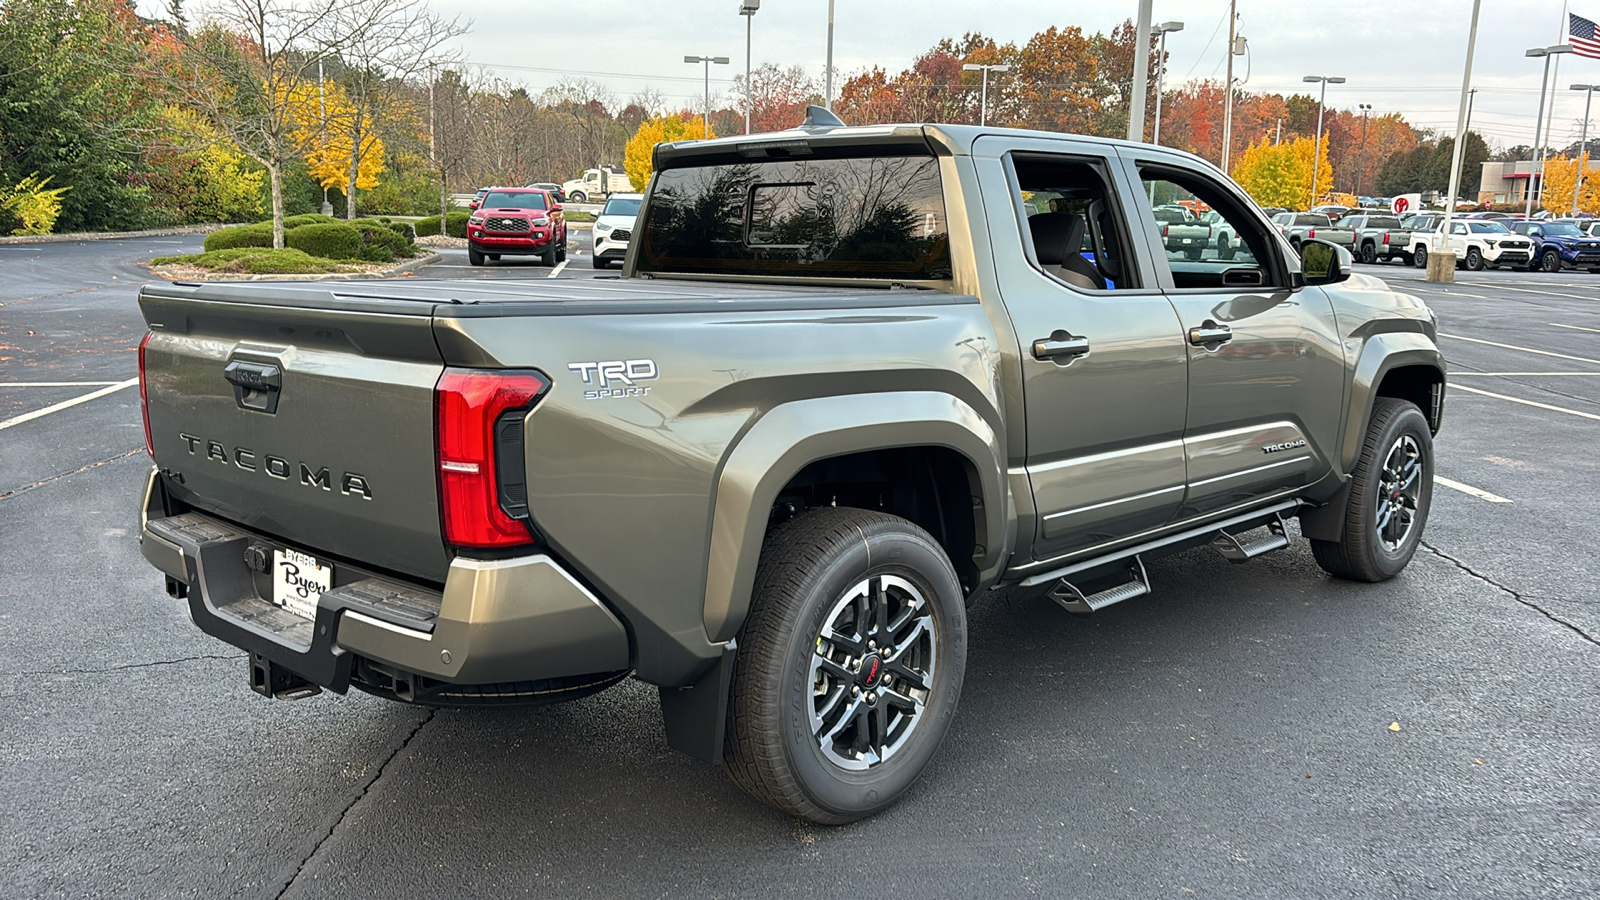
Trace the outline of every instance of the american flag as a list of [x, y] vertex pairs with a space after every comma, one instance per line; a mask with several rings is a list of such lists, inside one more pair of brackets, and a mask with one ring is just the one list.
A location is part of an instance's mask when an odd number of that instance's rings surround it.
[[1600, 59], [1600, 40], [1597, 40], [1595, 22], [1573, 14], [1569, 14], [1569, 41], [1577, 55], [1593, 58]]

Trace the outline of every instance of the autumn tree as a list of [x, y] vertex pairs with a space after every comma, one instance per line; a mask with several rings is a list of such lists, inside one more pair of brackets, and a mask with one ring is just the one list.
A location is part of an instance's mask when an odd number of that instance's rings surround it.
[[795, 127], [803, 118], [805, 105], [820, 101], [820, 91], [816, 82], [799, 66], [784, 68], [771, 63], [766, 63], [753, 70], [748, 87], [742, 73], [735, 77], [734, 91], [750, 109], [751, 131], [759, 133], [784, 130]]
[[1300, 138], [1276, 145], [1264, 136], [1260, 142], [1249, 147], [1234, 163], [1232, 176], [1260, 205], [1299, 210], [1308, 209], [1314, 196], [1319, 198], [1333, 188], [1333, 169], [1327, 158], [1327, 138], [1320, 143], [1321, 162], [1316, 175], [1316, 190], [1312, 185], [1314, 157], [1319, 145], [1312, 137]]
[[[1540, 198], [1542, 207], [1554, 213], [1571, 213], [1579, 163], [1577, 159], [1563, 156], [1546, 159], [1542, 194]], [[1594, 214], [1600, 213], [1600, 174], [1586, 152], [1581, 158], [1585, 173], [1583, 183], [1577, 199], [1577, 208], [1579, 212]]]
[[[336, 188], [347, 192], [347, 217], [354, 218], [354, 204], [351, 196], [356, 188], [369, 189], [377, 185], [379, 176], [384, 170], [384, 146], [367, 117], [353, 105], [338, 81], [303, 83], [292, 89], [291, 114], [295, 126], [290, 136], [300, 149], [313, 181], [325, 188]], [[349, 170], [353, 160], [358, 166], [355, 182], [351, 184]]]
[[[704, 117], [693, 117], [682, 115], [667, 115], [646, 120], [627, 142], [624, 154], [624, 169], [636, 191], [643, 191], [648, 185], [653, 172], [653, 152], [656, 145], [663, 142], [700, 139], [706, 134]], [[716, 137], [716, 132], [712, 130], [709, 137]]]

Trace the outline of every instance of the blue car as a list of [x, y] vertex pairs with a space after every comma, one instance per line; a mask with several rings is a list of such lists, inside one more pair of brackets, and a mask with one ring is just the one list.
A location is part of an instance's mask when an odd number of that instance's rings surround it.
[[1590, 236], [1570, 223], [1543, 221], [1519, 221], [1507, 223], [1513, 231], [1527, 236], [1533, 241], [1533, 254], [1528, 264], [1529, 270], [1557, 272], [1568, 266], [1586, 268], [1593, 272], [1600, 272], [1600, 238]]

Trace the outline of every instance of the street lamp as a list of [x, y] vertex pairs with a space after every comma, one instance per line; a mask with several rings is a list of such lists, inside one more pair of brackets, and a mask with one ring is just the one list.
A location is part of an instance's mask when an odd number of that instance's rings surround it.
[[1010, 65], [1004, 64], [979, 64], [967, 63], [962, 66], [963, 70], [970, 71], [982, 71], [982, 84], [980, 118], [980, 125], [986, 125], [987, 95], [987, 82], [990, 71], [1003, 73], [1010, 70]]
[[1157, 65], [1157, 84], [1152, 143], [1159, 146], [1163, 85], [1166, 59], [1165, 44], [1167, 33], [1182, 31], [1184, 27], [1184, 22], [1173, 21], [1162, 23], [1154, 28], [1154, 33], [1160, 37], [1159, 57]]
[[1593, 92], [1600, 87], [1596, 84], [1574, 84], [1569, 87], [1574, 91], [1585, 91], [1586, 95], [1585, 112], [1583, 119], [1579, 149], [1577, 155], [1577, 169], [1574, 190], [1572, 210], [1572, 217], [1577, 218], [1579, 211], [1579, 196], [1586, 169], [1587, 131]]
[[[1544, 107], [1548, 84], [1551, 56], [1560, 54], [1573, 52], [1573, 46], [1564, 44], [1546, 47], [1534, 48], [1525, 51], [1525, 58], [1544, 58], [1544, 69], [1542, 74], [1538, 117], [1537, 117], [1534, 149], [1539, 155], [1539, 163], [1537, 175], [1542, 193], [1542, 180], [1544, 176], [1544, 154], [1542, 149], [1544, 118]], [[1531, 217], [1532, 211], [1534, 174], [1530, 173], [1526, 190], [1525, 205], [1525, 215]]]
[[1342, 84], [1346, 82], [1345, 77], [1329, 76], [1303, 76], [1303, 83], [1321, 83], [1318, 107], [1318, 114], [1316, 134], [1316, 145], [1314, 149], [1314, 164], [1310, 206], [1316, 206], [1317, 191], [1322, 145], [1323, 108], [1324, 104], [1327, 84]]
[[751, 134], [751, 121], [752, 93], [751, 75], [752, 45], [751, 41], [753, 25], [753, 19], [760, 6], [760, 0], [740, 0], [739, 15], [746, 17], [747, 21], [747, 49], [745, 95], [745, 134]]
[[833, 99], [833, 57], [835, 0], [829, 0], [828, 7], [825, 83], [825, 108], [831, 111]]
[[703, 124], [703, 137], [709, 138], [710, 95], [709, 86], [709, 64], [727, 64], [731, 61], [726, 57], [716, 57], [685, 55], [684, 62], [693, 64], [705, 63], [705, 110]]
[[1363, 125], [1362, 132], [1360, 162], [1355, 186], [1358, 200], [1362, 193], [1365, 171], [1368, 126], [1372, 108], [1372, 104], [1358, 104], [1358, 108], [1361, 112]]

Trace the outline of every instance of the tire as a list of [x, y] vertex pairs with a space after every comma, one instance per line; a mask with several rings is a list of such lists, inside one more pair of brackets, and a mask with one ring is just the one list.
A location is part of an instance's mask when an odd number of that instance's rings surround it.
[[605, 269], [609, 267], [609, 261], [596, 256], [592, 258], [593, 269]]
[[1408, 253], [1401, 253], [1399, 257], [1403, 265], [1408, 266], [1414, 266], [1415, 264], [1413, 255]]
[[1200, 261], [1203, 257], [1203, 249], [1190, 249], [1185, 251], [1186, 258], [1191, 261]]
[[553, 243], [540, 257], [541, 264], [547, 267], [554, 267], [557, 263], [557, 249]]
[[1364, 243], [1361, 248], [1359, 257], [1362, 262], [1368, 264], [1375, 264], [1377, 261], [1377, 255], [1374, 243]]
[[[1326, 572], [1343, 579], [1373, 583], [1388, 580], [1406, 568], [1419, 545], [1431, 505], [1434, 463], [1431, 435], [1426, 418], [1414, 404], [1402, 400], [1381, 397], [1376, 400], [1352, 479], [1340, 541], [1310, 540], [1315, 559]], [[1380, 521], [1382, 512], [1389, 515]]]
[[557, 249], [556, 256], [556, 262], [565, 262], [567, 258], [567, 248], [565, 235], [562, 242]]
[[1469, 247], [1465, 256], [1464, 265], [1467, 270], [1472, 271], [1480, 271], [1485, 267], [1485, 262], [1479, 249], [1475, 247]]
[[1538, 264], [1539, 270], [1547, 273], [1558, 272], [1562, 270], [1562, 263], [1559, 252], [1554, 249], [1547, 249], [1538, 257]]
[[1412, 261], [1416, 268], [1423, 269], [1427, 267], [1428, 252], [1426, 246], [1419, 246], [1412, 251]]
[[1225, 234], [1218, 237], [1218, 252], [1221, 259], [1230, 261], [1234, 259], [1237, 253], [1237, 246], [1235, 242], [1229, 239]]
[[583, 203], [587, 201], [587, 195], [580, 190], [569, 195], [573, 203]]
[[475, 249], [468, 247], [468, 254], [469, 264], [472, 266], [483, 266], [485, 261], [485, 255]]
[[[748, 617], [738, 635], [725, 754], [730, 777], [753, 797], [790, 814], [823, 824], [842, 824], [874, 814], [890, 805], [915, 782], [938, 748], [954, 715], [964, 676], [966, 645], [964, 598], [955, 573], [942, 549], [927, 532], [902, 518], [867, 510], [829, 506], [801, 515], [771, 532], [763, 549]], [[884, 657], [863, 640], [884, 641], [875, 619], [910, 615], [891, 639], [899, 649]], [[852, 596], [887, 597], [888, 610], [879, 602], [851, 603]], [[865, 747], [854, 740], [865, 725]], [[922, 705], [914, 706], [909, 694], [921, 694]]]

